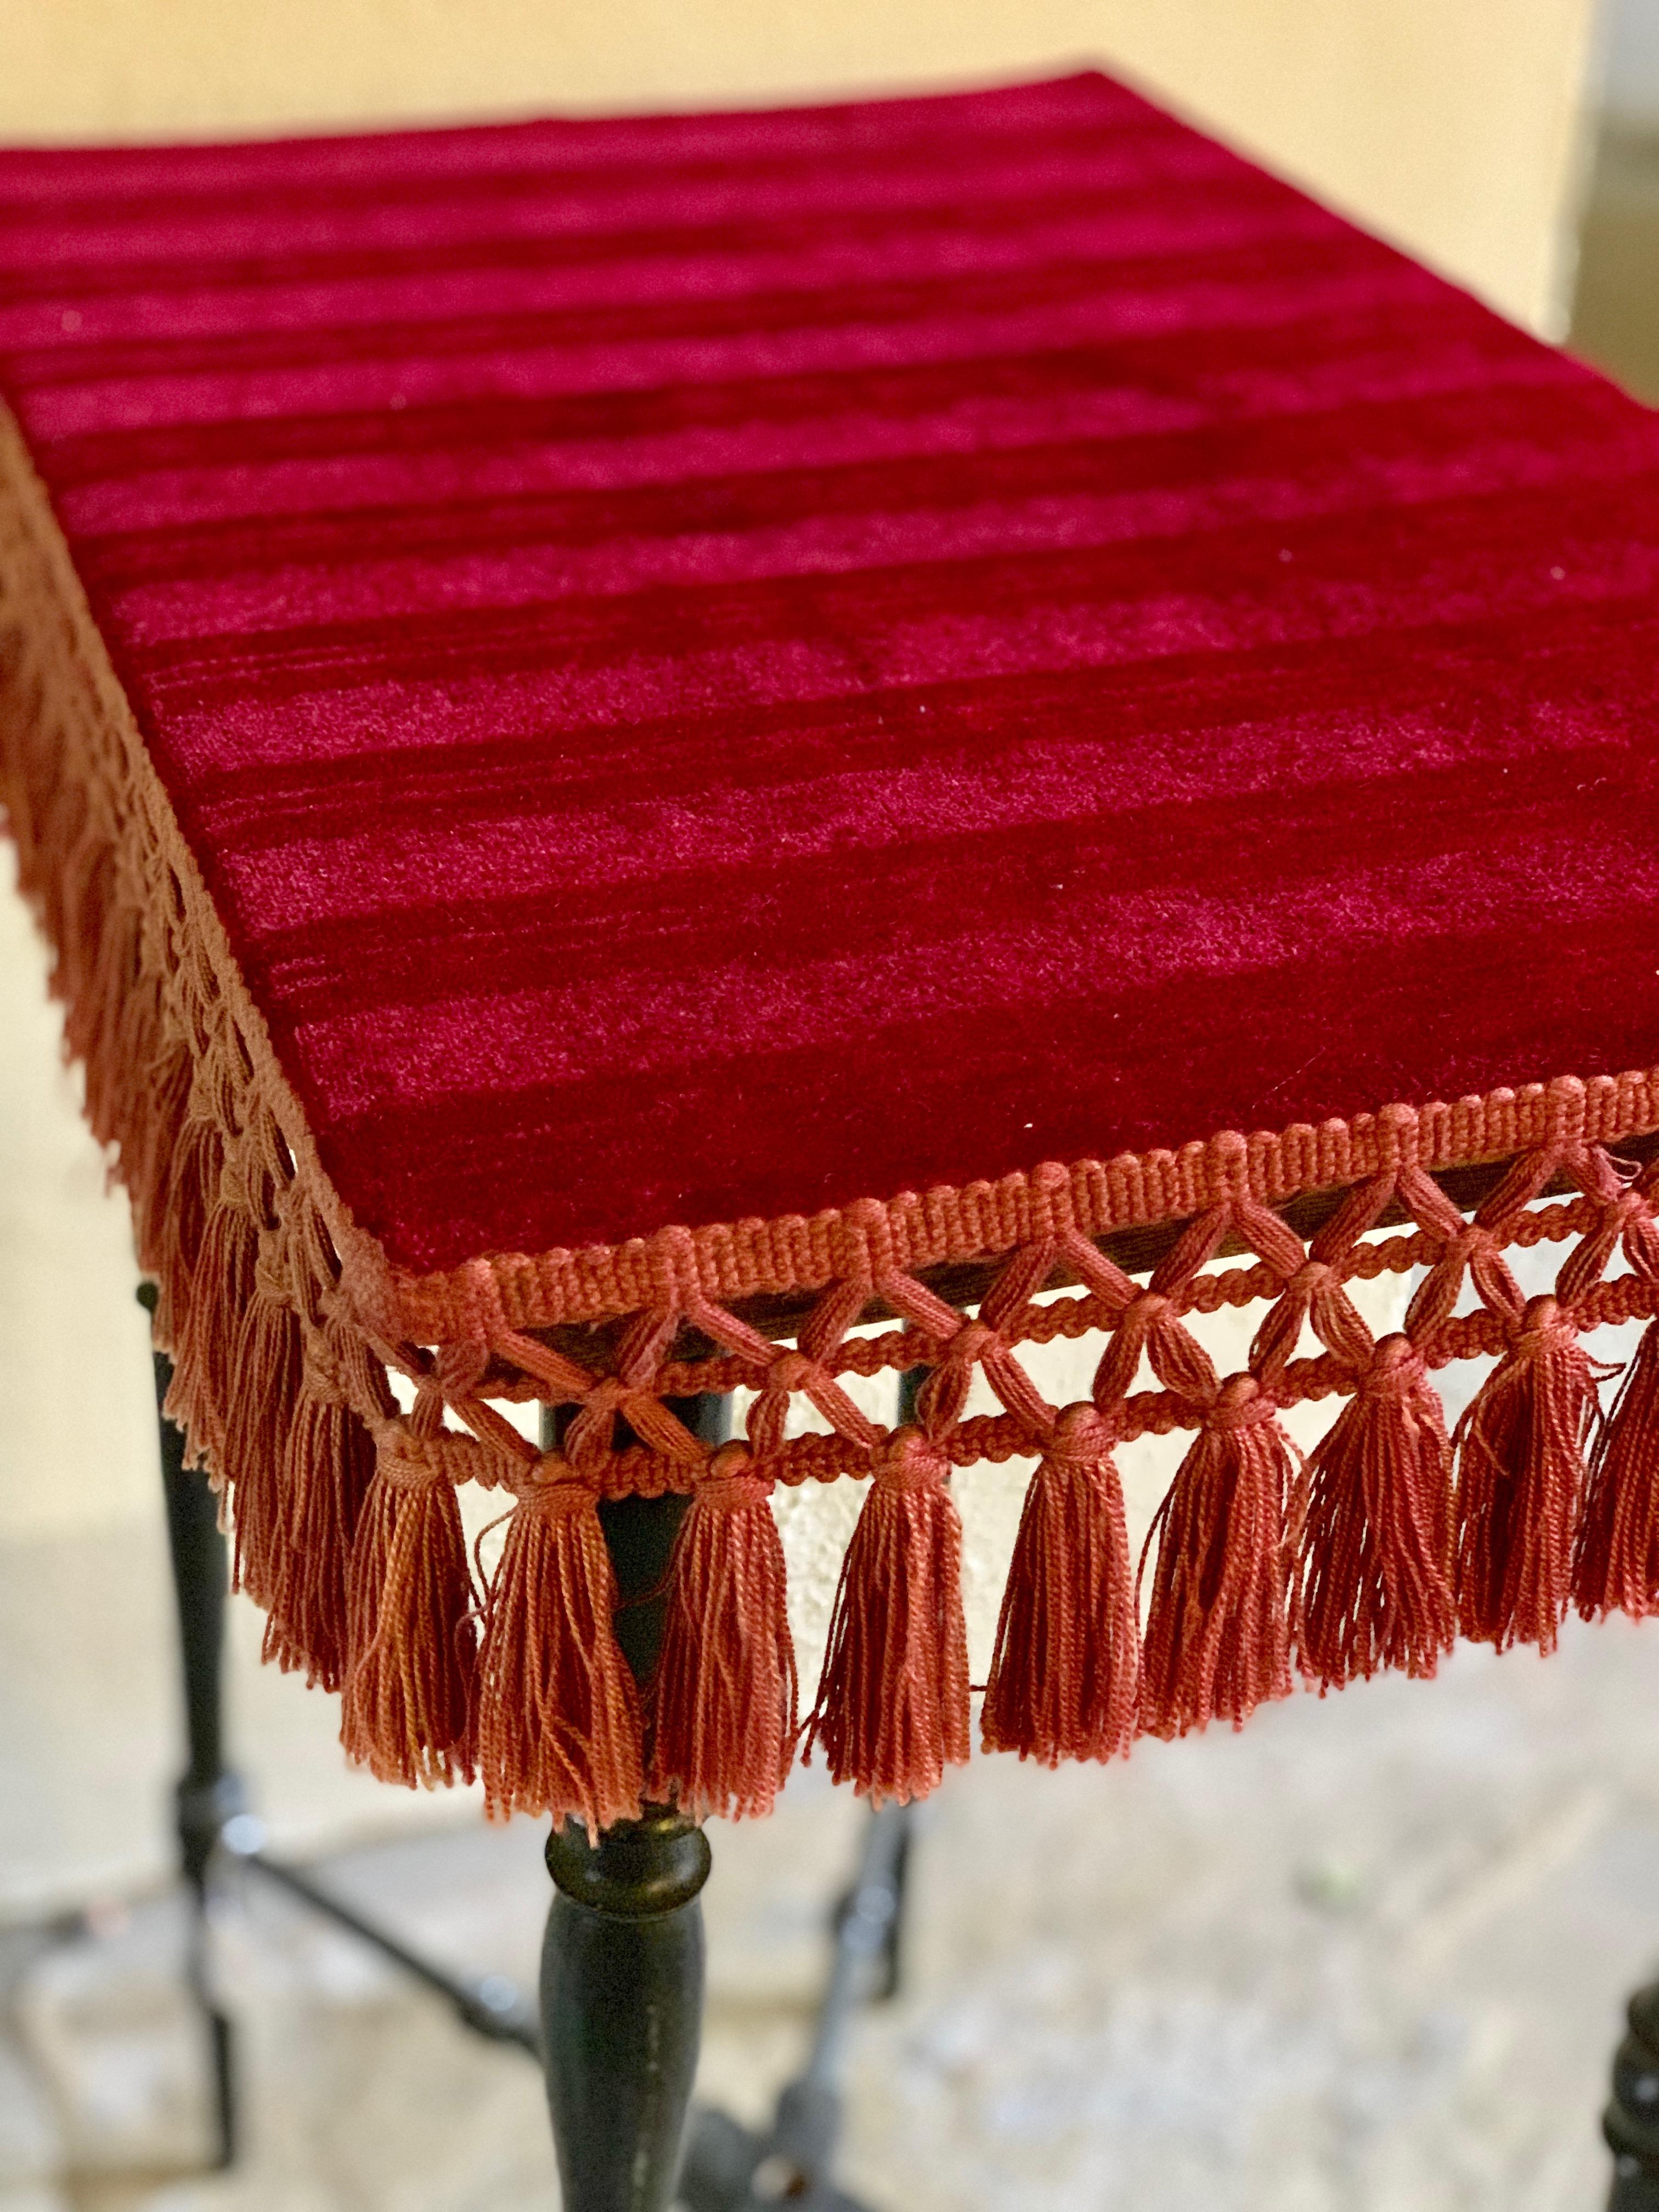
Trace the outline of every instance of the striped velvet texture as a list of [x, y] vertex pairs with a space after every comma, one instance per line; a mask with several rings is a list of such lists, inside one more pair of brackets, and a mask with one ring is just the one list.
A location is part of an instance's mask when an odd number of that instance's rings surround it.
[[[873, 1473], [810, 1728], [834, 1771], [878, 1795], [916, 1795], [968, 1746], [952, 1464], [1037, 1456], [983, 1713], [986, 1741], [1036, 1757], [1098, 1756], [1389, 1664], [1430, 1673], [1455, 1634], [1549, 1644], [1565, 1608], [1646, 1610], [1659, 1582], [1659, 1353], [1645, 1347], [1604, 1425], [1585, 1332], [1652, 1312], [1659, 1263], [1647, 1162], [1659, 1121], [1659, 424], [1598, 378], [1117, 84], [1084, 76], [1012, 89], [777, 112], [526, 125], [265, 144], [0, 154], [5, 795], [26, 886], [48, 927], [92, 1119], [126, 1180], [192, 1447], [234, 1501], [239, 1574], [271, 1612], [271, 1654], [342, 1692], [349, 1747], [402, 1780], [483, 1772], [493, 1802], [611, 1820], [653, 1793], [714, 1810], [764, 1811], [801, 1734], [770, 1486]], [[690, 1497], [662, 1672], [641, 1690], [618, 1659], [598, 1498], [669, 1488]], [[1136, 1597], [1111, 1449], [1157, 1426], [1194, 1431]], [[1106, 1334], [1091, 1399], [1047, 1406], [1016, 1352], [1056, 1332]], [[515, 1499], [500, 1571], [477, 1589], [454, 1492], [476, 1479]], [[1182, 1315], [1268, 1300], [1247, 1372], [1218, 1377]], [[890, 1433], [854, 1407], [847, 1373], [929, 1367], [915, 1425]], [[1404, 1333], [1376, 1345], [1342, 1285], [1385, 1268], [1422, 1271]], [[752, 1390], [744, 1438], [713, 1453], [665, 1401]], [[1453, 1448], [1429, 1373], [1479, 1353], [1499, 1361]], [[1555, 1297], [1522, 1299], [1503, 1251], [1544, 1237], [1566, 1245]], [[1285, 1405], [1335, 1393], [1344, 1410], [1307, 1468], [1282, 1433]], [[496, 1409], [515, 1397], [563, 1407], [560, 1450], [533, 1451]], [[981, 1375], [1002, 1410], [968, 1416]]]

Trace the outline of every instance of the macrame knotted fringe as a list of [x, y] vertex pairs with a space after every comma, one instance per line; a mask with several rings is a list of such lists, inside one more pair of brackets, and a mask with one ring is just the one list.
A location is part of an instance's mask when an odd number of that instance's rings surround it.
[[914, 1427], [904, 1427], [878, 1449], [873, 1480], [842, 1565], [816, 1710], [809, 1724], [808, 1749], [821, 1742], [833, 1780], [849, 1780], [876, 1803], [920, 1798], [939, 1785], [946, 1765], [964, 1763], [969, 1756], [969, 1699], [965, 1623], [961, 1596], [961, 1527], [956, 1507], [946, 1487], [947, 1463], [940, 1449]]
[[1143, 1732], [1170, 1739], [1204, 1727], [1218, 1716], [1239, 1727], [1261, 1702], [1291, 1692], [1288, 1555], [1285, 1535], [1285, 1500], [1292, 1463], [1273, 1403], [1248, 1373], [1232, 1376], [1221, 1388], [1155, 1519], [1146, 1546], [1157, 1539], [1158, 1557], [1144, 1650], [1140, 1723]]
[[275, 1600], [293, 1537], [286, 1470], [288, 1446], [301, 1395], [303, 1347], [299, 1318], [264, 1253], [256, 1265], [254, 1291], [238, 1333], [223, 1419], [218, 1467], [219, 1480], [231, 1505], [234, 1530], [232, 1582], [268, 1610]]
[[113, 848], [96, 835], [96, 825], [88, 821], [85, 865], [70, 892], [73, 934], [87, 955], [86, 966], [65, 1002], [65, 1042], [71, 1054], [83, 1062], [85, 1072], [85, 1113], [97, 1141], [106, 1145], [118, 1139], [127, 1121], [130, 1065], [123, 1062], [122, 1048], [131, 1018], [141, 978], [143, 917], [138, 903], [123, 896]]
[[1591, 1620], [1618, 1608], [1638, 1619], [1659, 1609], [1659, 1322], [1649, 1324], [1594, 1448], [1573, 1569], [1572, 1598], [1582, 1617]]
[[556, 1822], [580, 1818], [592, 1836], [618, 1820], [639, 1818], [642, 1795], [640, 1704], [635, 1680], [614, 1635], [617, 1584], [592, 1488], [560, 1455], [541, 1456], [514, 1485], [520, 1491], [489, 1595], [478, 1674], [477, 1765], [491, 1818], [516, 1811], [550, 1812]]
[[[187, 1042], [177, 1036], [161, 1047], [151, 1065], [148, 1092], [150, 1103], [140, 1126], [124, 1134], [121, 1142], [121, 1175], [132, 1199], [135, 1242], [141, 1268], [159, 1282], [169, 1262], [171, 1244], [182, 1236], [189, 1242], [188, 1261], [193, 1262], [208, 1208], [204, 1200], [196, 1206], [194, 1235], [176, 1219], [182, 1176], [185, 1170], [185, 1138], [194, 1065]], [[214, 1181], [216, 1188], [220, 1164], [215, 1161]]]
[[285, 1540], [275, 1577], [262, 1656], [287, 1671], [303, 1671], [308, 1685], [338, 1691], [345, 1679], [352, 1546], [375, 1468], [374, 1437], [349, 1406], [304, 1389], [289, 1431], [281, 1479], [285, 1510]]
[[216, 1121], [204, 1114], [187, 1115], [176, 1152], [167, 1163], [165, 1179], [136, 1199], [140, 1261], [153, 1268], [157, 1281], [158, 1300], [155, 1324], [157, 1341], [173, 1349], [177, 1364], [194, 1279], [198, 1273], [209, 1222], [217, 1200], [224, 1165], [224, 1139]]
[[424, 1401], [412, 1420], [388, 1419], [376, 1431], [377, 1460], [351, 1554], [341, 1739], [348, 1753], [382, 1779], [429, 1786], [472, 1776], [471, 1718], [477, 1642], [464, 1532], [435, 1403], [428, 1413]]
[[[1573, 1571], [1573, 1600], [1583, 1617], [1592, 1620], [1617, 1607], [1638, 1618], [1659, 1609], [1659, 1321], [1650, 1322], [1594, 1446]], [[1650, 1209], [1659, 1170], [1651, 1165], [1628, 1190], [1610, 1178], [1616, 1198], [1618, 1233], [1633, 1277], [1650, 1290], [1659, 1286], [1659, 1235]], [[1599, 1254], [1586, 1254], [1593, 1265]]]
[[1584, 1445], [1597, 1408], [1596, 1381], [1573, 1319], [1553, 1297], [1532, 1298], [1508, 1351], [1457, 1425], [1458, 1477], [1455, 1577], [1460, 1627], [1465, 1638], [1504, 1649], [1516, 1643], [1535, 1643], [1545, 1653], [1553, 1650], [1569, 1603], [1573, 1557], [1584, 1487]]
[[1114, 1428], [1090, 1405], [1079, 1403], [1062, 1411], [1029, 1488], [1003, 1601], [982, 1711], [981, 1740], [987, 1751], [1013, 1751], [1053, 1767], [1063, 1759], [1108, 1759], [1128, 1750], [1134, 1735], [1139, 1674], [1139, 1638], [1121, 1480], [1112, 1455]]
[[1428, 1382], [1423, 1361], [1407, 1337], [1395, 1334], [1380, 1343], [1356, 1393], [1310, 1456], [1293, 1610], [1300, 1670], [1324, 1692], [1387, 1668], [1431, 1677], [1455, 1638], [1456, 1616], [1450, 1581], [1451, 1454], [1438, 1397]]
[[258, 1224], [240, 1197], [222, 1192], [209, 1214], [196, 1261], [190, 1273], [191, 1291], [173, 1308], [177, 1334], [174, 1376], [166, 1410], [187, 1437], [193, 1459], [213, 1470], [216, 1483], [222, 1483], [221, 1468], [240, 1324], [253, 1297], [259, 1237]]
[[374, 1408], [380, 1421], [390, 1419], [395, 1411], [384, 1370], [350, 1328], [337, 1319], [311, 1338], [302, 1385], [288, 1435], [280, 1483], [285, 1503], [286, 1539], [276, 1570], [263, 1653], [286, 1670], [304, 1671], [308, 1683], [336, 1691], [345, 1680], [351, 1552], [376, 1463], [374, 1437], [355, 1407]]
[[674, 1802], [692, 1816], [760, 1817], [769, 1813], [793, 1763], [798, 1726], [798, 1680], [787, 1610], [784, 1553], [770, 1502], [771, 1482], [755, 1471], [746, 1446], [722, 1446], [695, 1488], [677, 1540], [660, 1658], [653, 1682], [648, 1794], [656, 1802]]

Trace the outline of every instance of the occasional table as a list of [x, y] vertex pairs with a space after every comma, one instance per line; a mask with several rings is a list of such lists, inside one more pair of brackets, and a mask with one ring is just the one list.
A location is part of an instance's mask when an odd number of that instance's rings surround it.
[[[1605, 1415], [1594, 1333], [1659, 1304], [1659, 423], [1596, 376], [1118, 85], [1088, 76], [1008, 89], [759, 113], [554, 122], [287, 142], [0, 155], [0, 566], [3, 797], [97, 1132], [128, 1189], [175, 1423], [222, 1500], [237, 1581], [267, 1611], [267, 1656], [339, 1696], [345, 1751], [392, 1783], [481, 1782], [491, 1811], [550, 1814], [549, 2086], [571, 2212], [668, 2203], [694, 2059], [706, 1818], [764, 1816], [798, 1755], [884, 1804], [921, 1797], [980, 1743], [1043, 1763], [1118, 1754], [1390, 1667], [1428, 1677], [1457, 1638], [1551, 1648], [1567, 1611], [1647, 1613], [1659, 1591], [1659, 1342], [1650, 1329]], [[819, 1682], [798, 1692], [775, 1486], [867, 1478]], [[976, 1723], [963, 1623], [954, 1468], [1036, 1462]], [[1642, 2003], [1610, 2118], [1625, 2203], [1654, 2201], [1659, 2010]], [[1142, 1560], [1130, 1559], [1114, 1447], [1154, 1429], [1192, 1437]], [[1091, 1396], [1048, 1404], [1021, 1348], [1098, 1333]], [[1248, 1367], [1219, 1376], [1186, 1319], [1258, 1303]], [[1384, 1272], [1419, 1277], [1402, 1330], [1375, 1341], [1346, 1286]], [[456, 1492], [477, 1483], [508, 1516], [492, 1572], [469, 1556]], [[873, 1421], [846, 1383], [921, 1371], [907, 1421]], [[1494, 1364], [1449, 1438], [1432, 1376], [1467, 1358]], [[1554, 1293], [1524, 1298], [1505, 1251], [1557, 1246]], [[1304, 1463], [1279, 1416], [1315, 1398], [1334, 1419]], [[539, 1403], [540, 1442], [501, 1410]]]

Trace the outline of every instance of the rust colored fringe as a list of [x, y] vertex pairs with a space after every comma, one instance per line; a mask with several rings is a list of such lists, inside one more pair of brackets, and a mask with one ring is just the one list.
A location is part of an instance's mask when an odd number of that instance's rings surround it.
[[635, 1680], [613, 1634], [616, 1583], [592, 1491], [560, 1456], [550, 1454], [537, 1463], [511, 1516], [490, 1593], [479, 1671], [478, 1765], [491, 1818], [522, 1810], [583, 1820], [592, 1836], [618, 1820], [639, 1818], [642, 1792], [640, 1705]]
[[965, 1762], [969, 1755], [969, 1700], [965, 1625], [960, 1589], [961, 1522], [945, 1485], [947, 1465], [941, 1449], [913, 1427], [898, 1430], [878, 1451], [874, 1475], [842, 1567], [832, 1616], [826, 1660], [807, 1744], [822, 1743], [833, 1780], [850, 1780], [876, 1803], [923, 1797], [939, 1784], [946, 1765]]
[[222, 1180], [225, 1155], [223, 1137], [216, 1121], [204, 1115], [191, 1114], [185, 1121], [177, 1153], [167, 1164], [165, 1188], [158, 1182], [147, 1199], [140, 1197], [138, 1218], [144, 1243], [151, 1247], [158, 1290], [155, 1331], [158, 1342], [178, 1353], [191, 1304], [191, 1291]]
[[1288, 1556], [1284, 1528], [1285, 1490], [1292, 1463], [1272, 1403], [1247, 1373], [1224, 1384], [1159, 1510], [1146, 1542], [1158, 1536], [1158, 1559], [1143, 1655], [1141, 1731], [1170, 1740], [1224, 1717], [1238, 1728], [1259, 1704], [1291, 1691]]
[[1108, 1759], [1128, 1750], [1134, 1735], [1139, 1668], [1139, 1633], [1121, 1483], [1111, 1452], [1113, 1431], [1091, 1405], [1079, 1404], [1062, 1412], [1027, 1494], [1003, 1602], [982, 1711], [981, 1740], [987, 1751], [1013, 1751], [1053, 1767], [1063, 1759]]
[[[152, 1065], [149, 1107], [137, 1130], [122, 1142], [122, 1177], [132, 1198], [136, 1247], [142, 1269], [160, 1281], [167, 1267], [169, 1242], [181, 1233], [176, 1213], [185, 1165], [185, 1135], [194, 1067], [188, 1046], [180, 1038], [162, 1048]], [[204, 1200], [195, 1213], [195, 1237], [190, 1246], [189, 1263], [193, 1263], [208, 1208]]]
[[798, 1674], [787, 1612], [784, 1553], [769, 1500], [772, 1483], [754, 1472], [746, 1446], [723, 1446], [695, 1489], [677, 1540], [661, 1656], [653, 1686], [649, 1794], [655, 1802], [676, 1802], [695, 1819], [760, 1817], [769, 1813], [793, 1763], [797, 1728]]
[[1310, 1457], [1294, 1606], [1295, 1631], [1301, 1670], [1324, 1692], [1387, 1668], [1431, 1677], [1455, 1640], [1456, 1617], [1450, 1582], [1451, 1454], [1440, 1405], [1418, 1353], [1405, 1336], [1384, 1338], [1359, 1388]]
[[345, 1677], [351, 1547], [376, 1463], [374, 1438], [365, 1423], [343, 1403], [302, 1393], [287, 1440], [281, 1487], [287, 1502], [285, 1543], [278, 1561], [264, 1642], [264, 1656], [286, 1671], [303, 1671], [308, 1684], [337, 1691]]
[[300, 1400], [303, 1348], [298, 1316], [284, 1299], [260, 1285], [243, 1316], [233, 1364], [219, 1471], [222, 1487], [231, 1501], [234, 1533], [232, 1581], [267, 1610], [275, 1601], [292, 1538], [285, 1473], [288, 1447]]
[[1659, 1609], [1659, 1324], [1649, 1324], [1620, 1389], [1614, 1406], [1595, 1441], [1574, 1563], [1572, 1596], [1580, 1615], [1589, 1620], [1618, 1609], [1639, 1618]]
[[362, 1510], [351, 1556], [341, 1740], [348, 1753], [382, 1779], [430, 1786], [473, 1776], [470, 1722], [477, 1643], [465, 1539], [454, 1486], [441, 1457], [408, 1422], [389, 1420], [378, 1432], [376, 1468]]
[[65, 1006], [65, 1039], [71, 1054], [84, 1063], [86, 1116], [100, 1144], [107, 1144], [119, 1137], [132, 1070], [123, 1066], [118, 1052], [124, 1006], [138, 984], [143, 923], [139, 908], [123, 899], [112, 847], [101, 844], [92, 850], [82, 879], [71, 896], [75, 933], [88, 969], [73, 981]]
[[253, 1297], [259, 1232], [255, 1222], [240, 1201], [221, 1196], [209, 1215], [183, 1310], [175, 1313], [177, 1336], [174, 1380], [167, 1403], [167, 1413], [186, 1434], [192, 1458], [212, 1468], [218, 1482], [241, 1320]]
[[1530, 1301], [1515, 1341], [1457, 1425], [1458, 1477], [1455, 1583], [1460, 1628], [1468, 1638], [1504, 1649], [1517, 1642], [1552, 1650], [1569, 1603], [1573, 1554], [1584, 1486], [1583, 1446], [1597, 1407], [1595, 1376], [1574, 1323], [1552, 1297]]

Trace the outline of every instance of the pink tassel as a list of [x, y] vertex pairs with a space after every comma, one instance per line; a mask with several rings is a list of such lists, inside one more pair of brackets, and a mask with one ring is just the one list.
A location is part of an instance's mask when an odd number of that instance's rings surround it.
[[1584, 1486], [1583, 1445], [1597, 1408], [1595, 1382], [1575, 1325], [1553, 1297], [1540, 1297], [1528, 1304], [1520, 1333], [1459, 1423], [1455, 1585], [1461, 1629], [1468, 1638], [1504, 1649], [1516, 1643], [1534, 1643], [1544, 1653], [1553, 1650], [1569, 1602], [1572, 1561]]
[[946, 1486], [947, 1466], [942, 1451], [917, 1429], [899, 1429], [878, 1452], [874, 1477], [843, 1564], [816, 1710], [809, 1724], [808, 1747], [821, 1742], [834, 1780], [849, 1779], [875, 1802], [920, 1799], [939, 1785], [945, 1766], [969, 1757], [969, 1703], [965, 1624], [960, 1591], [961, 1524]]
[[787, 1612], [784, 1554], [769, 1499], [772, 1484], [754, 1472], [746, 1446], [723, 1446], [696, 1487], [677, 1541], [661, 1655], [653, 1687], [653, 1746], [647, 1787], [654, 1802], [675, 1802], [693, 1817], [757, 1818], [769, 1814], [793, 1762], [797, 1727], [797, 1674]]
[[219, 1467], [221, 1485], [234, 1501], [233, 1587], [245, 1589], [263, 1607], [270, 1608], [281, 1585], [292, 1540], [284, 1478], [288, 1443], [298, 1407], [302, 1353], [299, 1319], [288, 1304], [259, 1288], [245, 1313], [237, 1343]]
[[1437, 1396], [1428, 1382], [1422, 1360], [1406, 1336], [1395, 1334], [1382, 1340], [1357, 1393], [1310, 1456], [1294, 1612], [1301, 1668], [1323, 1692], [1388, 1668], [1428, 1678], [1455, 1639], [1456, 1619], [1449, 1578], [1451, 1523], [1450, 1449]]
[[1250, 1375], [1240, 1373], [1223, 1385], [1159, 1511], [1158, 1558], [1144, 1652], [1141, 1730], [1170, 1740], [1223, 1717], [1238, 1728], [1261, 1702], [1290, 1694], [1287, 1546], [1285, 1538], [1285, 1498], [1292, 1464], [1272, 1404]]
[[217, 1202], [224, 1165], [224, 1145], [218, 1124], [202, 1115], [189, 1115], [185, 1121], [177, 1154], [165, 1170], [165, 1195], [159, 1170], [148, 1202], [140, 1200], [144, 1240], [151, 1248], [159, 1296], [154, 1328], [157, 1342], [165, 1348], [177, 1350], [190, 1304], [191, 1286], [210, 1216]]
[[490, 1593], [479, 1671], [477, 1760], [490, 1818], [516, 1811], [550, 1814], [556, 1823], [580, 1818], [592, 1836], [618, 1820], [640, 1817], [642, 1790], [640, 1708], [635, 1680], [614, 1636], [617, 1586], [592, 1491], [557, 1455], [543, 1457], [512, 1516]]
[[981, 1740], [987, 1751], [1008, 1750], [1054, 1767], [1063, 1759], [1108, 1759], [1127, 1751], [1134, 1735], [1139, 1670], [1139, 1632], [1121, 1482], [1111, 1452], [1113, 1431], [1091, 1406], [1078, 1403], [1061, 1413], [1027, 1495], [1005, 1595], [982, 1714]]
[[425, 1438], [403, 1419], [386, 1422], [377, 1437], [377, 1463], [353, 1547], [348, 1613], [348, 1650], [342, 1705], [341, 1741], [350, 1756], [368, 1765], [379, 1778], [427, 1786], [472, 1778], [471, 1697], [477, 1663], [477, 1637], [465, 1539], [456, 1495], [435, 1440]]
[[308, 1685], [338, 1691], [345, 1677], [351, 1547], [375, 1465], [374, 1441], [366, 1425], [346, 1405], [303, 1393], [288, 1436], [280, 1486], [288, 1507], [286, 1543], [279, 1560], [263, 1654], [287, 1671], [304, 1671]]
[[167, 1404], [167, 1413], [185, 1432], [193, 1461], [210, 1462], [217, 1482], [234, 1378], [234, 1363], [243, 1317], [253, 1297], [259, 1235], [258, 1225], [240, 1201], [221, 1197], [209, 1216], [183, 1310], [176, 1317], [178, 1327], [174, 1377]]
[[1590, 1620], [1618, 1609], [1639, 1619], [1659, 1609], [1659, 1322], [1650, 1323], [1620, 1387], [1613, 1411], [1599, 1433], [1590, 1464], [1589, 1486], [1574, 1560], [1572, 1596], [1581, 1617]]

